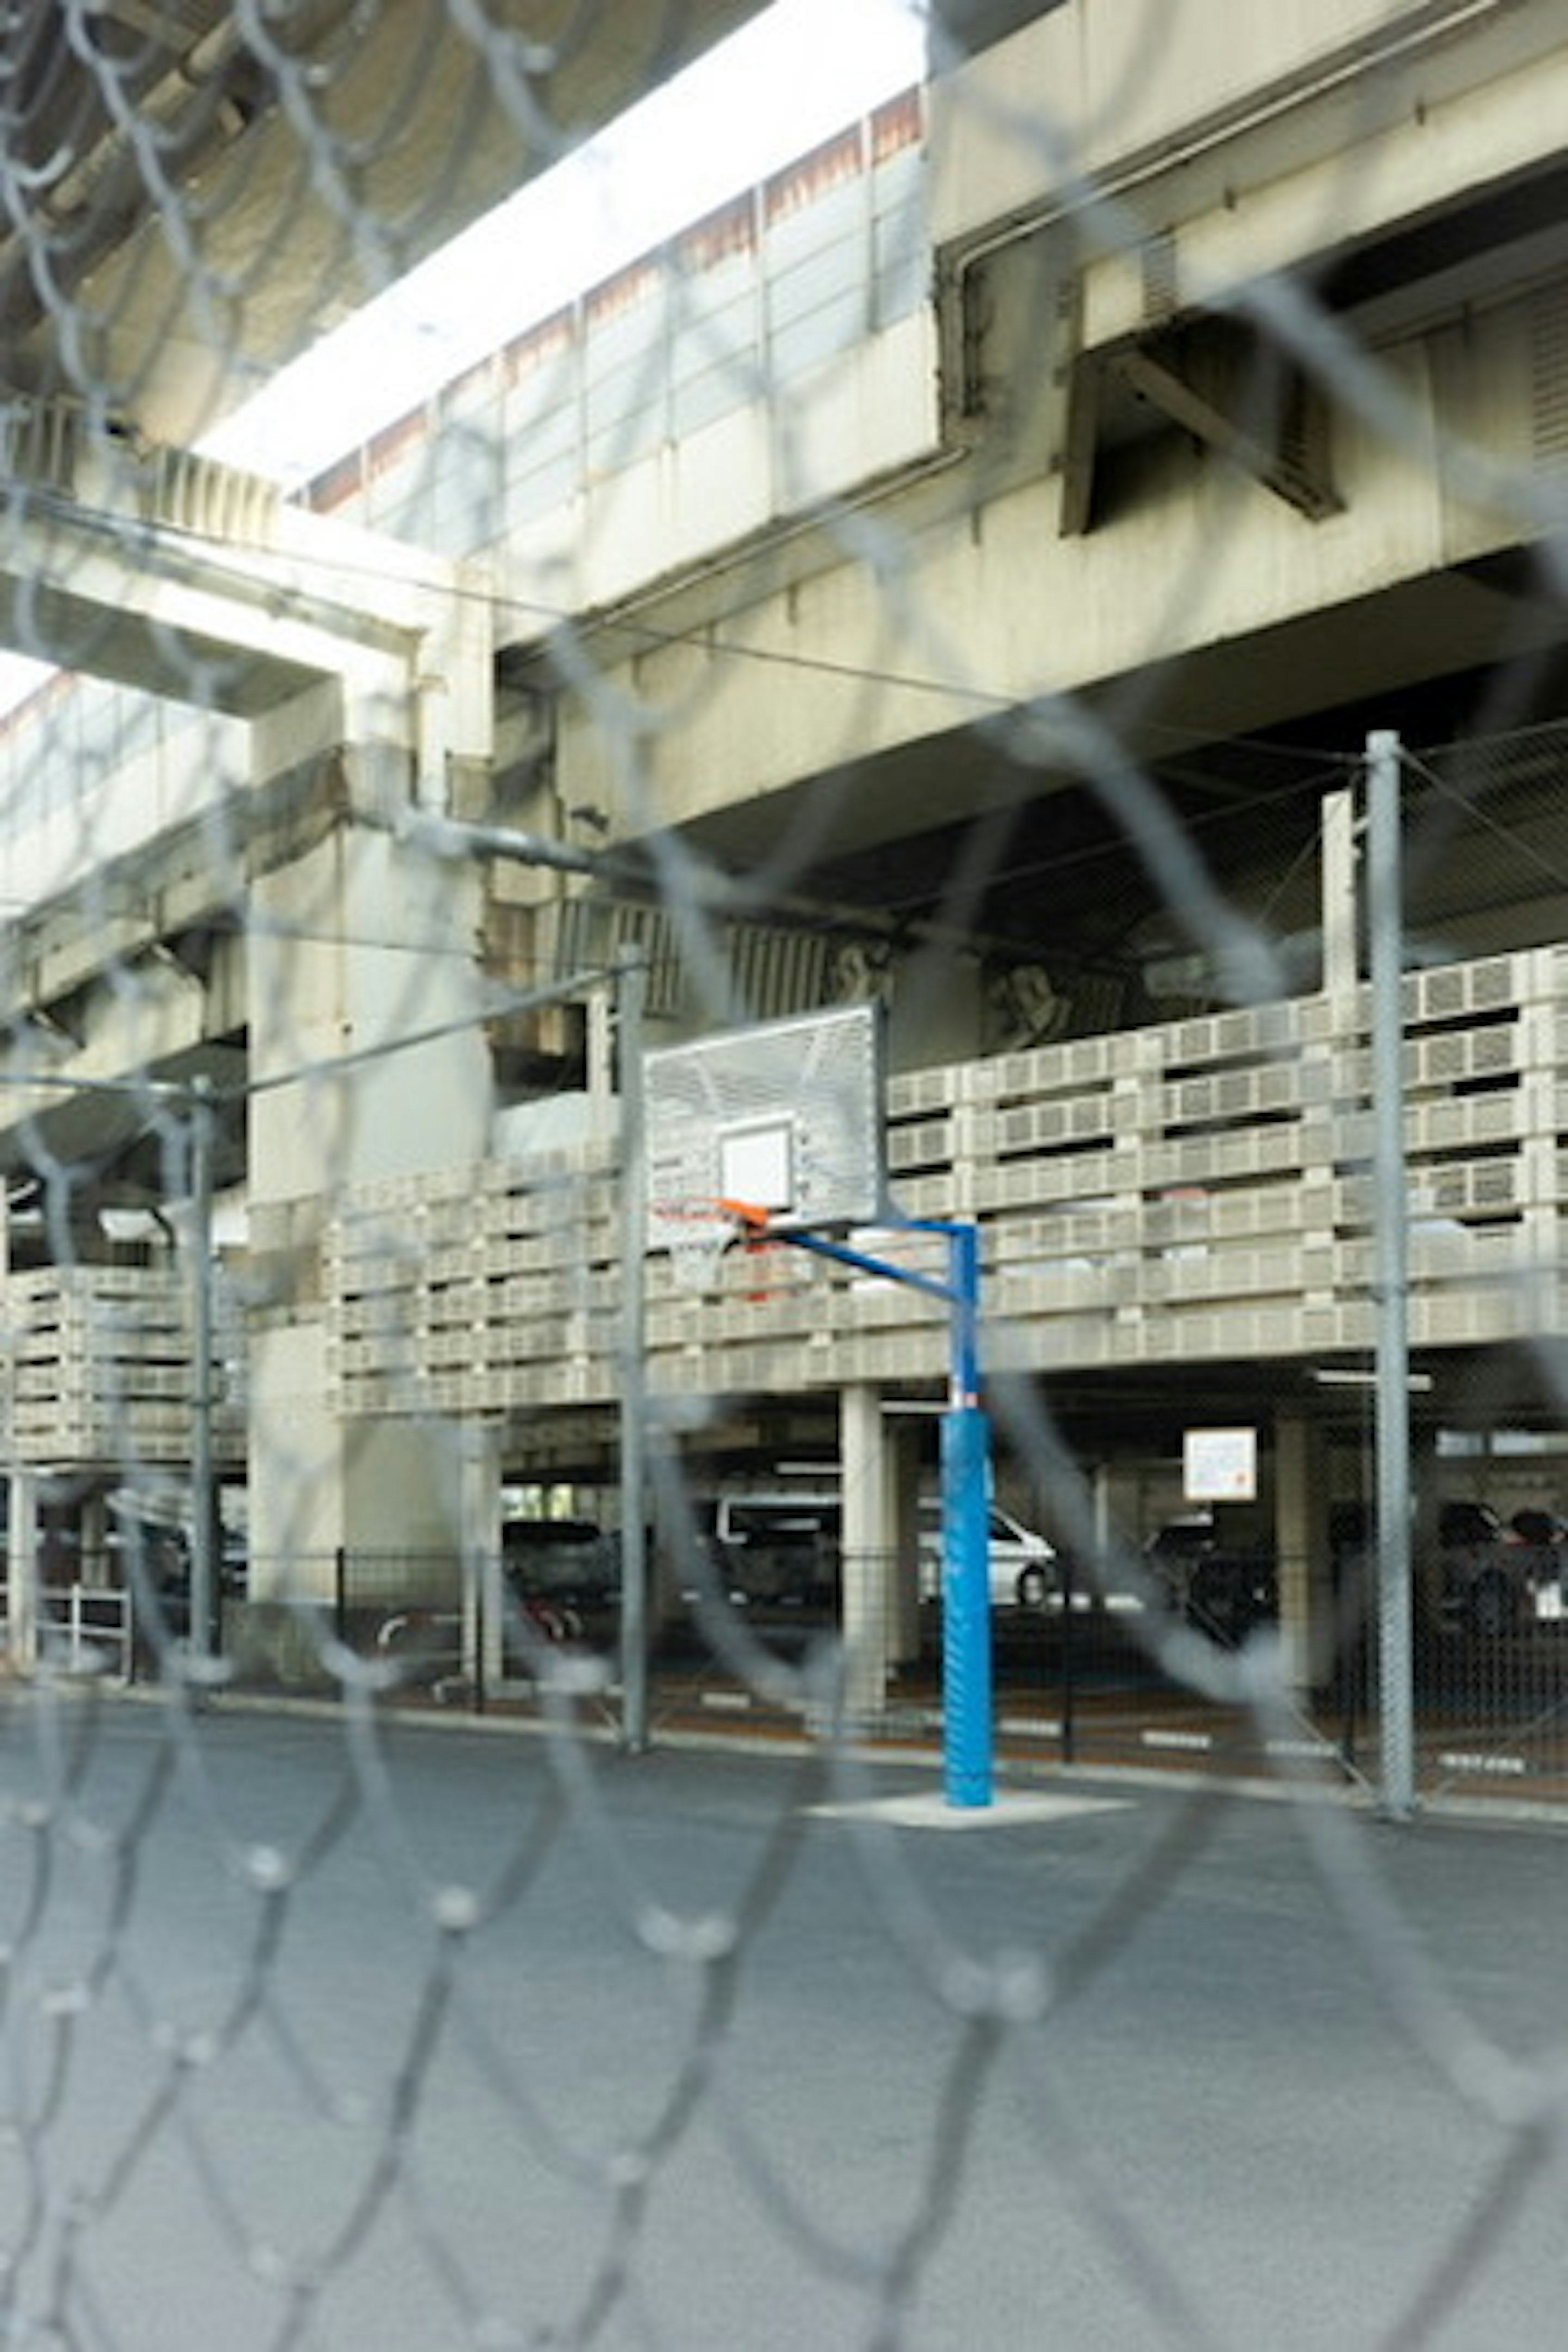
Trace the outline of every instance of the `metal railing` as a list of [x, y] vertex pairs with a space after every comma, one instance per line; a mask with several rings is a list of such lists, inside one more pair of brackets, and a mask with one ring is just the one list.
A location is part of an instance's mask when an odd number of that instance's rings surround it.
[[[1289, 1720], [1260, 1727], [1241, 1705], [1202, 1697], [1164, 1649], [1177, 1626], [1224, 1653], [1274, 1627], [1256, 1577], [1245, 1578], [1250, 1605], [1240, 1610], [1214, 1580], [1167, 1606], [1125, 1591], [1105, 1592], [1061, 1562], [1057, 1580], [1039, 1601], [995, 1606], [991, 1621], [997, 1752], [1025, 1763], [1157, 1764], [1247, 1770], [1315, 1763], [1350, 1782], [1374, 1777], [1380, 1741], [1375, 1624], [1368, 1607], [1344, 1609], [1336, 1653], [1287, 1704]], [[391, 1699], [449, 1712], [532, 1714], [566, 1660], [609, 1721], [617, 1700], [621, 1631], [616, 1596], [504, 1589], [499, 1629], [487, 1630], [488, 1575], [478, 1572], [465, 1612], [449, 1555], [341, 1551], [296, 1566], [296, 1597], [264, 1605], [294, 1631], [293, 1664], [313, 1656], [318, 1696], [340, 1696], [343, 1659], [358, 1658]], [[1568, 1619], [1560, 1580], [1536, 1581], [1503, 1625], [1454, 1611], [1421, 1617], [1413, 1687], [1417, 1781], [1424, 1796], [1503, 1793], [1568, 1802]], [[831, 1712], [832, 1675], [822, 1667], [839, 1638], [841, 1559], [826, 1585], [752, 1595], [721, 1587], [668, 1601], [649, 1633], [651, 1724], [661, 1737], [768, 1722], [781, 1728], [818, 1727]], [[80, 1580], [39, 1591], [37, 1653], [45, 1672], [156, 1681], [185, 1650], [177, 1597], [159, 1596], [155, 1623], [127, 1586]], [[882, 1704], [856, 1727], [872, 1741], [939, 1745], [942, 1728], [940, 1601], [910, 1574], [900, 1611], [906, 1628]], [[225, 1601], [224, 1649], [230, 1688], [262, 1690], [276, 1682], [271, 1652], [247, 1633], [248, 1604], [233, 1594]], [[8, 1583], [0, 1579], [0, 1644], [16, 1665]], [[881, 1576], [889, 1561], [859, 1562]]]
[[132, 1681], [135, 1670], [135, 1624], [132, 1595], [124, 1589], [71, 1582], [68, 1586], [44, 1586], [37, 1595], [37, 1637], [40, 1655], [51, 1669], [70, 1675], [104, 1674], [124, 1684]]

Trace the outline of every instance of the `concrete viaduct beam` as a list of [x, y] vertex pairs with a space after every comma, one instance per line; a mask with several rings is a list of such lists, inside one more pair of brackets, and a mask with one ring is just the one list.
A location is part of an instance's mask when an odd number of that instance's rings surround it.
[[[479, 968], [480, 868], [426, 853], [406, 814], [452, 815], [494, 751], [492, 601], [479, 572], [267, 500], [210, 467], [191, 478], [182, 509], [166, 464], [137, 457], [110, 463], [89, 504], [89, 453], [66, 445], [53, 481], [13, 493], [3, 549], [0, 628], [23, 646], [248, 724], [248, 770], [215, 782], [215, 812], [242, 847], [213, 917], [238, 933], [224, 962], [225, 1000], [247, 1046], [244, 1094], [250, 1245], [251, 1533], [257, 1589], [327, 1578], [336, 1548], [439, 1549], [453, 1536], [441, 1430], [365, 1431], [333, 1417], [318, 1266], [321, 1234], [344, 1186], [481, 1157], [489, 1139], [492, 1087]], [[209, 977], [180, 967], [147, 940], [132, 961], [104, 932], [95, 977], [77, 964], [81, 1021], [74, 1055], [53, 1065], [61, 1117], [89, 1153], [121, 1148], [124, 1101], [71, 1087], [89, 1068], [110, 1079], [200, 1065]], [[279, 827], [277, 811], [300, 778], [323, 804]], [[154, 877], [160, 847], [151, 824], [141, 864]]]

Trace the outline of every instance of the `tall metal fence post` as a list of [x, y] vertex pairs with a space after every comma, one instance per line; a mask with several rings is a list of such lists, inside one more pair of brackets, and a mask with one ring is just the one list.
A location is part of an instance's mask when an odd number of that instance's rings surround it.
[[200, 1076], [192, 1084], [189, 1104], [190, 1144], [189, 1277], [191, 1286], [192, 1360], [190, 1638], [197, 1658], [212, 1658], [221, 1648], [218, 1513], [215, 1463], [213, 1370], [214, 1335], [213, 1265], [213, 1105], [210, 1081]]
[[1401, 842], [1401, 751], [1398, 735], [1381, 730], [1368, 735], [1368, 912], [1370, 941], [1376, 1333], [1375, 1434], [1377, 1510], [1381, 1807], [1387, 1819], [1407, 1822], [1415, 1812], [1409, 1393], [1407, 1195], [1405, 1176], [1403, 992], [1404, 943]]
[[10, 1657], [14, 1668], [29, 1676], [37, 1668], [40, 1643], [39, 1541], [36, 1475], [15, 1467], [8, 1475], [7, 1532], [7, 1612]]
[[647, 1415], [646, 1277], [647, 1196], [643, 1081], [643, 1027], [647, 982], [646, 958], [639, 948], [623, 951], [616, 967], [617, 1053], [620, 1106], [620, 1295], [619, 1404], [621, 1746], [628, 1753], [642, 1753], [649, 1744], [648, 1665], [649, 1607], [646, 1496]]
[[1060, 1554], [1059, 1584], [1062, 1614], [1061, 1626], [1060, 1720], [1059, 1744], [1063, 1762], [1076, 1761], [1077, 1743], [1077, 1662], [1074, 1611], [1076, 1599], [1074, 1565], [1069, 1553]]

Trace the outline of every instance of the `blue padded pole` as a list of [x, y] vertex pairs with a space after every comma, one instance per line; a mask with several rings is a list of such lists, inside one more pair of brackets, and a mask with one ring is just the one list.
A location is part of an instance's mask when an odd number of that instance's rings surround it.
[[947, 1802], [955, 1807], [980, 1808], [992, 1802], [994, 1761], [989, 1553], [989, 1423], [978, 1402], [979, 1247], [976, 1227], [960, 1224], [950, 1232], [951, 1293], [952, 1301], [951, 1394], [942, 1426], [942, 1482], [943, 1547], [943, 1665], [944, 1782]]
[[949, 1277], [944, 1283], [898, 1266], [809, 1231], [781, 1231], [776, 1238], [841, 1265], [896, 1281], [948, 1302], [951, 1312], [949, 1401], [942, 1423], [944, 1780], [948, 1803], [967, 1808], [987, 1807], [993, 1799], [994, 1749], [989, 1552], [990, 1467], [988, 1418], [979, 1404], [980, 1242], [976, 1224], [912, 1220], [908, 1228], [947, 1234]]

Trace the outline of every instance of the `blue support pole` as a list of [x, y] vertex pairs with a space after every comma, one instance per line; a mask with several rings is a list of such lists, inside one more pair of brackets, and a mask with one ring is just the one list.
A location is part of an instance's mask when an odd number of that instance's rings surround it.
[[783, 1231], [776, 1237], [840, 1265], [899, 1282], [946, 1301], [951, 1309], [949, 1402], [942, 1423], [944, 1778], [946, 1799], [954, 1807], [981, 1808], [993, 1801], [994, 1744], [989, 1559], [990, 1471], [988, 1418], [979, 1404], [980, 1245], [977, 1225], [912, 1219], [910, 1229], [944, 1233], [948, 1236], [949, 1275], [944, 1283], [889, 1264], [808, 1231]]
[[986, 1417], [976, 1406], [950, 1408], [942, 1423], [943, 1564], [942, 1657], [944, 1792], [949, 1805], [971, 1809], [988, 1806], [993, 1795], [992, 1686], [988, 1526], [988, 1435]]
[[994, 1758], [989, 1551], [989, 1423], [978, 1402], [979, 1252], [977, 1230], [971, 1224], [951, 1228], [952, 1360], [949, 1405], [941, 1427], [943, 1549], [943, 1672], [944, 1783], [947, 1801], [953, 1807], [981, 1808], [992, 1802]]

